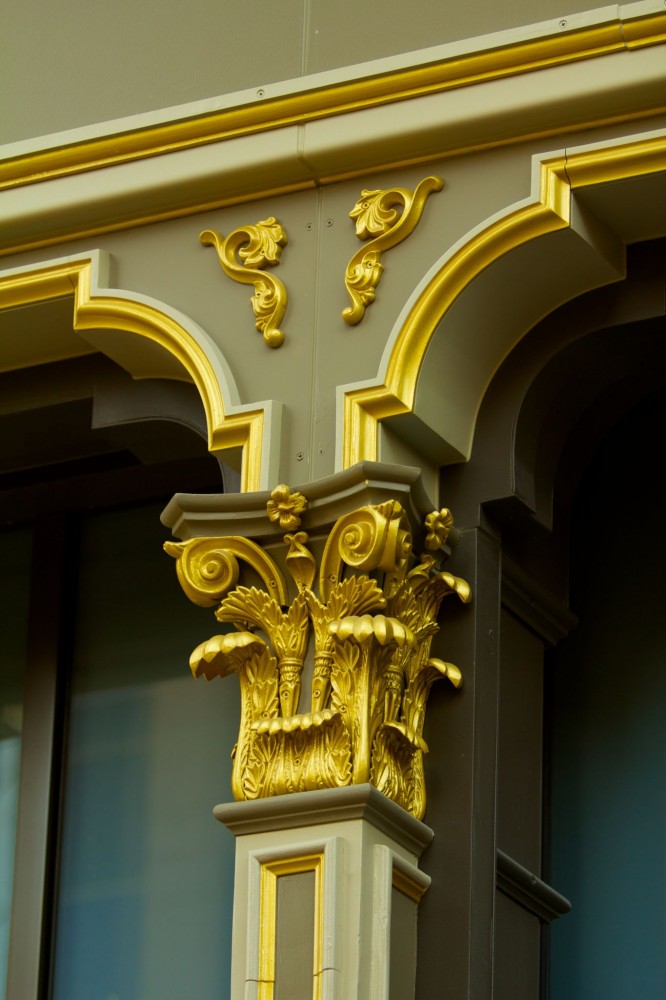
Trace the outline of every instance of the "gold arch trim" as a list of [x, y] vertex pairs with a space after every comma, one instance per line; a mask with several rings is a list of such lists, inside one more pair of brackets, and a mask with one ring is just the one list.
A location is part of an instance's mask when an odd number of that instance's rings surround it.
[[666, 42], [666, 12], [611, 20], [600, 25], [568, 30], [542, 38], [523, 40], [485, 51], [450, 57], [434, 63], [316, 88], [272, 99], [267, 99], [183, 120], [17, 156], [0, 163], [0, 190], [24, 185], [290, 126], [423, 96], [605, 55], [614, 52]]
[[229, 449], [242, 448], [241, 491], [251, 491], [260, 489], [264, 422], [263, 408], [233, 416], [226, 413], [221, 387], [212, 365], [203, 348], [189, 331], [173, 317], [151, 305], [114, 295], [97, 294], [93, 290], [93, 262], [89, 257], [79, 260], [52, 263], [43, 268], [18, 274], [0, 275], [0, 310], [18, 307], [70, 296], [74, 297], [73, 328], [77, 332], [102, 329], [128, 332], [152, 342], [167, 351], [182, 367], [199, 392], [205, 410], [208, 432], [208, 446], [211, 453], [218, 454]]
[[505, 215], [474, 236], [454, 253], [430, 281], [414, 303], [397, 337], [389, 358], [383, 383], [345, 392], [343, 408], [342, 468], [347, 468], [362, 460], [377, 461], [379, 456], [379, 425], [382, 420], [414, 411], [417, 383], [427, 349], [438, 325], [458, 297], [482, 271], [511, 250], [541, 236], [569, 227], [571, 194], [576, 189], [666, 171], [666, 136], [544, 160], [541, 165], [538, 201]]

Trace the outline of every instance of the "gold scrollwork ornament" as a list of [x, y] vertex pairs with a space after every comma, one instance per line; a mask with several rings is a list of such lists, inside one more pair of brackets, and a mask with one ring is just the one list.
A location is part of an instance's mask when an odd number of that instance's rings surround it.
[[273, 275], [263, 270], [267, 265], [274, 266], [279, 263], [282, 249], [287, 243], [287, 235], [283, 227], [273, 216], [256, 224], [235, 229], [225, 238], [215, 230], [204, 230], [200, 235], [200, 240], [203, 245], [215, 246], [223, 272], [235, 282], [254, 285], [254, 295], [250, 298], [257, 329], [262, 332], [264, 340], [270, 348], [280, 347], [284, 341], [284, 334], [279, 328], [285, 312], [287, 303], [287, 293], [284, 284]]
[[413, 192], [399, 187], [383, 190], [364, 190], [349, 215], [356, 223], [356, 234], [360, 240], [371, 240], [353, 255], [346, 269], [345, 283], [352, 305], [343, 310], [342, 316], [349, 325], [357, 325], [364, 316], [366, 306], [375, 300], [376, 289], [381, 279], [384, 268], [381, 262], [382, 253], [397, 245], [413, 232], [421, 217], [429, 194], [443, 189], [443, 179], [430, 175], [420, 182]]
[[[189, 598], [201, 605], [217, 604], [216, 619], [235, 626], [236, 632], [213, 636], [194, 650], [189, 663], [195, 678], [239, 674], [241, 694], [241, 721], [232, 774], [232, 790], [236, 799], [252, 799], [285, 793], [368, 782], [420, 819], [426, 810], [423, 755], [428, 749], [423, 736], [426, 703], [434, 681], [445, 676], [458, 688], [463, 678], [456, 666], [429, 656], [441, 601], [452, 593], [466, 603], [472, 596], [467, 582], [441, 570], [441, 556], [423, 553], [417, 562], [406, 513], [398, 501], [366, 506], [339, 518], [328, 535], [319, 566], [319, 581], [316, 593], [317, 560], [308, 547], [309, 535], [299, 527], [308, 505], [305, 497], [283, 485], [274, 490], [266, 512], [273, 522], [293, 529], [284, 536], [286, 569], [293, 582], [291, 587], [272, 557], [253, 542], [238, 537], [197, 539], [165, 545], [167, 552], [176, 558], [179, 580]], [[449, 510], [429, 514], [425, 529], [431, 550], [453, 524]], [[238, 586], [237, 560], [245, 561], [259, 576], [264, 588]], [[304, 668], [311, 686], [309, 710], [301, 707]]]

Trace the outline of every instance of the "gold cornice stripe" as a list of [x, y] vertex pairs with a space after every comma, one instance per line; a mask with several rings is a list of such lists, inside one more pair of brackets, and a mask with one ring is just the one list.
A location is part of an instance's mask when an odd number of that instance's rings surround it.
[[642, 176], [666, 170], [666, 141], [662, 136], [638, 141], [631, 144], [571, 154], [566, 159], [566, 173], [572, 190], [604, 183]]
[[93, 264], [90, 258], [75, 261], [57, 262], [43, 268], [16, 274], [0, 275], [0, 309], [9, 309], [73, 295], [73, 330], [80, 331], [105, 329], [127, 332], [147, 339], [161, 347], [177, 360], [197, 388], [205, 410], [209, 439], [209, 451], [216, 453], [232, 448], [243, 448], [241, 488], [244, 492], [260, 489], [264, 420], [263, 409], [227, 417], [219, 383], [214, 370], [202, 347], [186, 329], [172, 317], [150, 305], [121, 297], [94, 294], [93, 289]]
[[661, 12], [640, 17], [623, 19], [622, 26], [627, 48], [633, 48], [656, 44], [666, 41], [666, 12]]
[[662, 137], [602, 148], [545, 161], [541, 164], [539, 198], [536, 203], [515, 210], [492, 224], [465, 243], [434, 276], [412, 307], [396, 339], [388, 363], [384, 383], [347, 391], [344, 396], [342, 459], [344, 469], [364, 460], [377, 460], [379, 456], [378, 424], [383, 419], [413, 412], [419, 375], [427, 349], [438, 325], [461, 293], [482, 271], [509, 251], [538, 237], [570, 226], [570, 191], [588, 186], [641, 176], [666, 170], [666, 139]]
[[187, 119], [10, 158], [0, 164], [0, 189], [15, 187], [262, 132], [426, 95], [603, 55], [633, 46], [658, 45], [666, 36], [666, 13], [626, 21], [619, 21], [514, 43], [479, 53], [453, 57], [435, 63], [326, 86], [278, 98], [253, 103]]

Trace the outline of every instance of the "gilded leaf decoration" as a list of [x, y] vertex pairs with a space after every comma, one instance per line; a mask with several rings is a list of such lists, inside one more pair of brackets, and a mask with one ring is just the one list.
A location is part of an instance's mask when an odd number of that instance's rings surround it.
[[[195, 603], [211, 603], [210, 575], [216, 578], [217, 620], [235, 625], [237, 631], [208, 639], [191, 656], [192, 672], [209, 680], [237, 673], [241, 690], [241, 718], [231, 785], [236, 798], [248, 799], [368, 781], [420, 819], [426, 808], [423, 755], [428, 750], [423, 734], [428, 696], [435, 680], [446, 678], [458, 688], [463, 678], [457, 666], [430, 656], [431, 641], [440, 628], [437, 619], [443, 597], [454, 595], [465, 603], [472, 596], [467, 582], [440, 569], [444, 555], [414, 554], [407, 514], [397, 501], [365, 506], [340, 517], [329, 532], [319, 562], [319, 585], [315, 590], [318, 561], [310, 549], [309, 533], [297, 529], [308, 508], [306, 499], [282, 484], [273, 491], [267, 513], [270, 520], [292, 530], [283, 537], [287, 579], [271, 556], [257, 554], [257, 546], [235, 536], [224, 539], [195, 539], [181, 544], [167, 543], [167, 551], [178, 560], [179, 580]], [[424, 530], [439, 540], [454, 522], [446, 509], [432, 514]], [[259, 572], [265, 589], [237, 584], [240, 562]], [[302, 688], [304, 676], [310, 676], [309, 706]]]
[[430, 176], [421, 181], [413, 192], [401, 187], [383, 190], [363, 190], [359, 199], [349, 214], [351, 219], [355, 222], [356, 234], [361, 241], [371, 240], [352, 256], [345, 273], [345, 284], [352, 304], [344, 310], [342, 316], [349, 325], [356, 325], [363, 319], [366, 307], [375, 300], [376, 291], [383, 274], [382, 254], [397, 245], [413, 232], [421, 218], [428, 196], [444, 187], [441, 178]]
[[284, 334], [279, 328], [287, 307], [287, 294], [285, 286], [278, 278], [264, 270], [267, 266], [274, 267], [280, 262], [282, 248], [288, 243], [286, 231], [273, 216], [257, 223], [233, 230], [226, 238], [214, 230], [204, 230], [200, 235], [200, 241], [203, 245], [215, 247], [222, 270], [231, 279], [242, 284], [254, 285], [254, 293], [250, 300], [255, 318], [255, 326], [263, 335], [264, 341], [269, 347], [277, 348], [284, 342]]

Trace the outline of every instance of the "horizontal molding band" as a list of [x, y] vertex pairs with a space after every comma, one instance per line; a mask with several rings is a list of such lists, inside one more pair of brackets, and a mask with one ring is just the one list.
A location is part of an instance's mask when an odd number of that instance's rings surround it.
[[571, 903], [563, 896], [533, 873], [502, 851], [498, 849], [496, 867], [496, 888], [545, 922], [550, 922], [571, 910]]
[[[0, 159], [0, 208], [4, 221], [0, 256], [23, 251], [309, 189], [379, 170], [388, 170], [554, 135], [637, 121], [666, 113], [666, 60], [657, 46], [666, 39], [666, 11], [656, 13], [654, 1], [628, 5], [618, 18], [608, 18], [609, 7], [570, 18], [566, 30], [551, 22], [512, 31], [408, 55], [425, 61], [393, 70], [395, 58], [266, 88], [266, 98], [257, 101], [256, 91], [224, 98], [227, 106], [196, 115], [192, 105], [5, 147]], [[597, 59], [593, 87], [584, 60]], [[469, 86], [483, 85], [470, 101]], [[483, 44], [485, 48], [464, 52], [464, 46]], [[402, 101], [399, 115], [389, 106]]]
[[[236, 95], [237, 105], [202, 114], [41, 150], [10, 157], [0, 164], [0, 189], [22, 185], [207, 144], [369, 108], [599, 56], [612, 52], [656, 44], [666, 40], [666, 12], [631, 13], [635, 8], [644, 9], [646, 4], [629, 4], [626, 15], [608, 19], [608, 7], [586, 15], [592, 22], [579, 27], [581, 17], [531, 26], [532, 36], [507, 43], [504, 39], [515, 32], [497, 32], [496, 41], [477, 51], [460, 52], [460, 43], [442, 47], [455, 52], [432, 62], [386, 72], [378, 69], [386, 60], [367, 64], [360, 73], [347, 67], [345, 81], [311, 86], [312, 82], [329, 74], [291, 83], [292, 93], [258, 100]], [[278, 86], [262, 88], [261, 93], [282, 88]]]
[[387, 835], [413, 854], [419, 856], [432, 840], [434, 832], [368, 783], [343, 787], [301, 792], [261, 799], [233, 802], [216, 806], [213, 813], [235, 836], [358, 820], [366, 820], [379, 831]]

